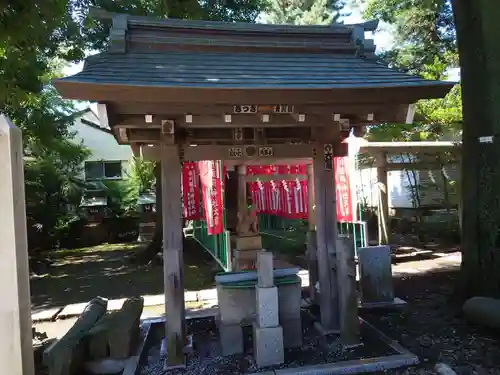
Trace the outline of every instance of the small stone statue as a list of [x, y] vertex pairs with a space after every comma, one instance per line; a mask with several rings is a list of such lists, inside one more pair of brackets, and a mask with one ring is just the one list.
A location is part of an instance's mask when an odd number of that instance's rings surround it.
[[242, 213], [238, 212], [238, 221], [237, 232], [240, 237], [245, 237], [254, 236], [259, 234], [258, 224], [258, 220], [255, 208], [249, 206], [246, 212], [242, 214]]

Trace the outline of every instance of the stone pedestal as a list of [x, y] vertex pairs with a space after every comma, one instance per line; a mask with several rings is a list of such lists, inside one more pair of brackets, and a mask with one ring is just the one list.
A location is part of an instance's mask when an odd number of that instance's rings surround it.
[[229, 324], [220, 322], [218, 327], [222, 353], [223, 356], [227, 356], [235, 354], [240, 354], [244, 352], [244, 346], [243, 333], [242, 328], [240, 324]]
[[235, 239], [235, 248], [233, 252], [233, 260], [234, 270], [256, 269], [257, 253], [262, 251], [262, 239], [260, 235], [255, 235], [251, 236], [237, 236]]
[[299, 313], [298, 318], [280, 318], [280, 323], [283, 329], [283, 338], [284, 348], [299, 348], [303, 345], [303, 341], [302, 320]]
[[362, 303], [386, 303], [393, 302], [394, 296], [392, 277], [392, 267], [391, 262], [390, 247], [385, 245], [379, 246], [372, 246], [358, 249], [358, 258], [360, 274], [360, 284]]
[[253, 339], [254, 357], [258, 367], [260, 368], [268, 366], [280, 364], [284, 362], [284, 353], [283, 330], [281, 326], [262, 328], [258, 327], [256, 323], [253, 324]]
[[243, 250], [235, 249], [233, 252], [233, 264], [235, 270], [241, 270], [256, 269], [257, 256], [258, 252], [262, 251], [261, 249], [255, 250]]
[[236, 244], [235, 248], [239, 250], [258, 250], [262, 249], [262, 237], [259, 235], [255, 235], [251, 236], [237, 236], [236, 239]]
[[257, 312], [256, 317], [256, 323], [258, 327], [262, 328], [266, 328], [279, 326], [278, 294], [278, 289], [276, 286], [270, 287], [263, 287], [257, 286], [255, 292], [256, 290], [256, 308]]
[[279, 290], [279, 294], [278, 298], [279, 302], [279, 322], [283, 329], [284, 340], [284, 348], [294, 348], [301, 347], [303, 342], [301, 311], [301, 283], [296, 283], [283, 286]]
[[284, 363], [283, 329], [279, 324], [279, 307], [278, 288], [274, 286], [273, 271], [273, 258], [272, 253], [262, 252], [257, 254], [258, 274], [258, 283], [255, 290], [256, 294], [256, 319], [253, 325], [253, 335], [254, 357], [259, 368]]

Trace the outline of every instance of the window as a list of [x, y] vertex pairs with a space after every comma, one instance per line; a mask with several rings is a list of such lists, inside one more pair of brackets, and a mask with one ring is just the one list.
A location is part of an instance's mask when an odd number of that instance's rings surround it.
[[114, 179], [122, 179], [122, 161], [90, 161], [85, 163], [85, 179], [88, 180]]

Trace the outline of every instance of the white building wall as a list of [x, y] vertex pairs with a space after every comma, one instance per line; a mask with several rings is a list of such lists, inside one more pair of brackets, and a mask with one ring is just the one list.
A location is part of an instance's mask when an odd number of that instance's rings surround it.
[[77, 119], [72, 127], [72, 131], [76, 133], [73, 139], [78, 143], [82, 143], [90, 150], [91, 154], [87, 160], [90, 161], [122, 161], [122, 165], [124, 172], [128, 171], [133, 154], [130, 146], [118, 144], [113, 134], [97, 129], [82, 122], [82, 118], [95, 124], [99, 124], [99, 120], [95, 114], [90, 110], [81, 117]]
[[[388, 171], [388, 187], [389, 191], [388, 198], [389, 207], [392, 208], [396, 207], [403, 208], [411, 208], [413, 207], [410, 195], [410, 183], [406, 171]], [[363, 198], [368, 206], [372, 207], [376, 207], [378, 203], [377, 172], [376, 168], [365, 168], [360, 171], [357, 183], [358, 194]]]

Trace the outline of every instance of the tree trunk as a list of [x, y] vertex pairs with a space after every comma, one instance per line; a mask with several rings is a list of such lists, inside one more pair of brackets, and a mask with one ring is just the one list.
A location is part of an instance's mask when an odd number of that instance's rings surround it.
[[[498, 25], [500, 17], [500, 2], [483, 0], [453, 0], [461, 67], [464, 126], [463, 136], [462, 191], [463, 196], [462, 263], [462, 297], [478, 295], [485, 296], [500, 296], [500, 261], [499, 257], [500, 201], [498, 195], [500, 191], [500, 147], [498, 146], [500, 131], [500, 29]], [[479, 138], [493, 136], [493, 143], [480, 142]]]
[[163, 232], [162, 223], [162, 195], [161, 172], [161, 162], [157, 161], [154, 170], [156, 182], [155, 186], [156, 206], [156, 216], [155, 231], [152, 240], [148, 245], [136, 258], [138, 262], [143, 263], [147, 263], [151, 261], [158, 253], [162, 251]]

